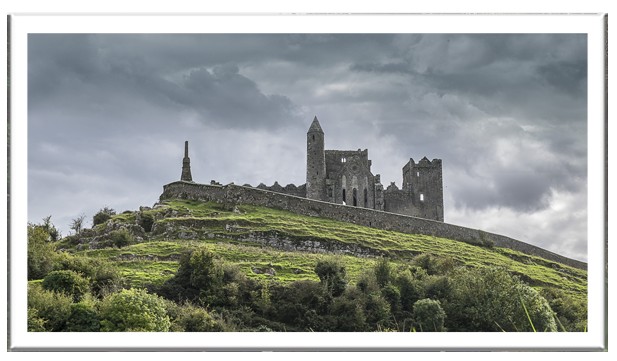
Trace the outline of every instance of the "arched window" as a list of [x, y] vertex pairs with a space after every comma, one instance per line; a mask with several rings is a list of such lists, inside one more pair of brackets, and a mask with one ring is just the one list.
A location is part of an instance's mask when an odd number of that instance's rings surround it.
[[342, 196], [343, 204], [346, 204], [346, 190], [344, 187], [342, 190]]
[[422, 201], [422, 203], [425, 199], [424, 198], [424, 194], [422, 193], [420, 193], [420, 201]]
[[364, 207], [367, 208], [368, 206], [368, 192], [366, 188], [364, 190]]
[[353, 188], [353, 193], [352, 191], [353, 199], [353, 206], [357, 206], [358, 205], [357, 196], [357, 189], [355, 188]]

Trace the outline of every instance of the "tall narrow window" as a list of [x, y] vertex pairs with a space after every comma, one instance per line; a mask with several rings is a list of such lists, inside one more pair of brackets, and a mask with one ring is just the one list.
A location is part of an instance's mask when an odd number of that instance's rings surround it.
[[367, 208], [368, 206], [368, 192], [366, 188], [364, 190], [364, 207]]
[[424, 201], [424, 195], [422, 192], [420, 195], [420, 201]]
[[417, 177], [419, 177], [420, 173], [418, 170], [416, 174], [417, 174]]
[[343, 204], [346, 204], [346, 190], [344, 187], [342, 190], [342, 196]]
[[353, 198], [353, 206], [357, 206], [358, 205], [357, 198], [357, 189], [355, 188], [354, 187], [352, 192]]

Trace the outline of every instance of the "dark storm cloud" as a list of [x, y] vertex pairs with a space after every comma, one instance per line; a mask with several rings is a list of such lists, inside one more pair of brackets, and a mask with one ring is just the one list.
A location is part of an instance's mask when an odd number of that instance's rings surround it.
[[[258, 34], [158, 35], [122, 34], [91, 35], [77, 34], [35, 34], [29, 36], [29, 203], [32, 221], [52, 213], [66, 223], [79, 212], [92, 213], [105, 205], [128, 210], [155, 201], [162, 185], [179, 177], [183, 140], [190, 140], [194, 179], [206, 183], [211, 179], [242, 184], [304, 183], [304, 134], [314, 114], [322, 121], [328, 149], [369, 149], [376, 173], [382, 173], [382, 182], [401, 181], [401, 167], [410, 158], [443, 158], [446, 220], [515, 236], [536, 238], [548, 248], [551, 237], [567, 239], [569, 253], [584, 258], [585, 214], [578, 214], [586, 191], [587, 123], [587, 79], [586, 36], [573, 34], [453, 34]], [[568, 217], [555, 212], [555, 203], [561, 206]], [[562, 226], [565, 218], [571, 226]]]
[[[586, 166], [583, 160], [586, 156], [586, 37], [581, 35], [420, 35], [397, 38], [398, 59], [389, 58], [384, 62], [361, 62], [350, 66], [352, 71], [397, 75], [418, 86], [418, 91], [408, 91], [409, 102], [401, 106], [391, 108], [384, 118], [393, 120], [380, 130], [395, 137], [403, 146], [410, 143], [406, 129], [413, 127], [415, 131], [411, 138], [416, 147], [441, 156], [447, 165], [472, 174], [478, 181], [471, 182], [464, 187], [454, 186], [450, 188], [458, 206], [482, 209], [493, 206], [508, 207], [520, 211], [538, 210], [547, 207], [552, 189], [576, 190], [586, 175]], [[500, 144], [514, 145], [497, 153]]]

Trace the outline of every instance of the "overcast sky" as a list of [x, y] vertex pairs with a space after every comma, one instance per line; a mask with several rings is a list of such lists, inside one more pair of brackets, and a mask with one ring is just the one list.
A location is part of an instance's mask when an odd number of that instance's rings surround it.
[[326, 149], [368, 149], [374, 175], [379, 173], [386, 188], [393, 180], [401, 187], [403, 165], [410, 159], [443, 159], [445, 222], [507, 235], [575, 259], [587, 261], [587, 40], [585, 35], [448, 35], [400, 34], [362, 35], [76, 35], [30, 34], [28, 46], [28, 221], [38, 222], [48, 214], [66, 236], [71, 219], [85, 213], [90, 227], [92, 216], [105, 205], [121, 212], [155, 204], [164, 184], [180, 179], [184, 141], [189, 140], [193, 180], [200, 183], [273, 184], [305, 184], [306, 158], [305, 132], [316, 115], [325, 133]]

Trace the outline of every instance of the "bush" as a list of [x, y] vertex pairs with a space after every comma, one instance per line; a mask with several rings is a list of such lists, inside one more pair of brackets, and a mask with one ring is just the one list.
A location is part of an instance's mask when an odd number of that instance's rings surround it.
[[28, 224], [28, 238], [27, 261], [28, 280], [42, 279], [46, 275], [54, 269], [56, 257], [54, 246], [46, 241], [50, 236], [43, 226]]
[[382, 297], [389, 303], [391, 311], [394, 314], [398, 313], [401, 309], [401, 297], [400, 290], [395, 286], [391, 284], [385, 286], [381, 291]]
[[556, 314], [556, 321], [558, 321], [558, 329], [561, 331], [576, 332], [584, 332], [587, 328], [587, 306], [586, 302], [574, 299], [560, 289], [550, 288], [543, 288], [541, 294], [548, 302], [550, 307]]
[[376, 281], [379, 287], [383, 287], [390, 283], [392, 274], [392, 268], [388, 259], [384, 258], [380, 258], [376, 263], [374, 267], [374, 272]]
[[316, 265], [314, 270], [320, 279], [321, 283], [328, 293], [334, 297], [340, 296], [344, 292], [347, 285], [345, 267], [339, 259], [329, 257], [319, 260]]
[[28, 303], [29, 317], [32, 321], [32, 326], [37, 327], [41, 325], [37, 318], [44, 320], [44, 325], [45, 331], [65, 331], [66, 323], [71, 313], [72, 297], [61, 293], [52, 292], [44, 290], [40, 284], [31, 284], [28, 288]]
[[326, 313], [328, 303], [331, 297], [319, 282], [305, 280], [307, 281], [297, 281], [286, 285], [278, 284], [273, 284], [268, 288], [264, 288], [269, 298], [267, 302], [270, 306], [267, 311], [267, 315], [277, 321], [298, 327], [305, 330], [311, 329], [316, 330], [324, 326], [324, 320], [322, 320], [320, 315]]
[[124, 281], [116, 267], [110, 262], [106, 260], [73, 255], [64, 252], [59, 254], [57, 267], [64, 270], [72, 270], [81, 274], [90, 279], [91, 283], [91, 289], [94, 295], [100, 298], [106, 295], [122, 289]]
[[123, 228], [124, 229], [115, 230], [109, 233], [109, 238], [113, 246], [120, 248], [130, 245], [136, 242], [131, 234], [127, 229]]
[[482, 268], [484, 269], [463, 270], [454, 276], [452, 283], [453, 287], [448, 303], [444, 306], [448, 317], [446, 325], [452, 331], [509, 331], [556, 331], [556, 323], [551, 309], [546, 300], [534, 290], [502, 269], [492, 268]]
[[364, 304], [364, 311], [366, 318], [366, 326], [369, 331], [377, 330], [391, 327], [391, 311], [389, 303], [379, 294], [371, 294], [366, 296]]
[[413, 308], [413, 316], [415, 320], [415, 324], [418, 330], [424, 332], [439, 332], [444, 331], [444, 320], [446, 315], [438, 300], [426, 299], [422, 299], [414, 303]]
[[93, 227], [99, 224], [103, 224], [104, 223], [108, 220], [114, 215], [116, 214], [115, 210], [112, 209], [107, 207], [105, 207], [101, 209], [93, 216], [93, 220], [92, 223]]
[[174, 331], [187, 332], [207, 332], [222, 331], [223, 329], [221, 325], [204, 309], [190, 304], [186, 304], [178, 307], [176, 315], [172, 322], [172, 328]]
[[33, 308], [28, 308], [27, 313], [27, 328], [28, 332], [46, 332], [45, 325], [46, 321], [38, 315], [38, 310]]
[[154, 217], [150, 214], [140, 213], [139, 222], [138, 224], [143, 228], [145, 232], [151, 232], [153, 224], [154, 224]]
[[100, 329], [100, 320], [93, 302], [81, 302], [76, 304], [71, 305], [71, 312], [67, 321], [66, 330], [70, 332], [98, 332]]
[[149, 294], [144, 290], [140, 289], [129, 289], [112, 294], [105, 298], [101, 303], [100, 307], [101, 331], [109, 332], [124, 331], [138, 332], [159, 331], [165, 332], [169, 330], [170, 324], [170, 320], [166, 312], [165, 304], [164, 300], [155, 295]]
[[361, 294], [358, 290], [351, 288], [343, 295], [335, 299], [332, 305], [330, 315], [331, 315], [333, 331], [341, 331], [348, 332], [366, 331], [366, 316], [364, 312], [363, 294]]
[[[425, 297], [425, 291], [421, 280], [415, 279], [410, 269], [400, 273], [396, 279], [395, 282], [400, 292], [401, 308], [402, 310], [411, 312], [413, 305], [416, 301]], [[420, 274], [422, 278], [426, 277], [424, 272], [420, 272], [416, 269], [412, 269]]]
[[60, 292], [71, 296], [74, 302], [79, 302], [85, 294], [89, 292], [89, 280], [83, 277], [79, 274], [70, 270], [62, 270], [58, 271], [52, 271], [42, 280], [42, 287], [46, 290], [56, 292]]

